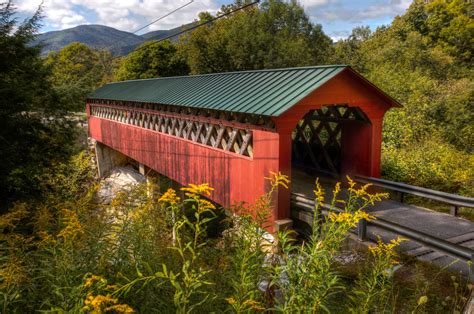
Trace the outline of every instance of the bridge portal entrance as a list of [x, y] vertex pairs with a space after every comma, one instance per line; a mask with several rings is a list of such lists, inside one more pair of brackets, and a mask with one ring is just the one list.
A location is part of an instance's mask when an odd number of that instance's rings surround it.
[[312, 110], [306, 113], [302, 119], [297, 124], [292, 133], [292, 167], [310, 174], [321, 174], [333, 177], [339, 177], [342, 173], [343, 163], [349, 161], [343, 160], [345, 155], [343, 151], [345, 133], [350, 132], [354, 124], [370, 124], [370, 121], [363, 111], [358, 107], [350, 107], [346, 105], [331, 105]]

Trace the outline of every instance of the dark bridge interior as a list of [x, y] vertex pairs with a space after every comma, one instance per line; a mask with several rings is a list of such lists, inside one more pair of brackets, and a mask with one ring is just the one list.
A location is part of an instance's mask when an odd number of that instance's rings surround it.
[[335, 105], [331, 106], [325, 106], [319, 109], [309, 111], [297, 124], [292, 134], [292, 167], [310, 174], [321, 174], [333, 177], [339, 177], [341, 174], [342, 152], [342, 138], [345, 132], [350, 132], [350, 128], [344, 128], [344, 124], [349, 121], [353, 122], [370, 123], [370, 121], [361, 109], [357, 107], [349, 107], [346, 105]]

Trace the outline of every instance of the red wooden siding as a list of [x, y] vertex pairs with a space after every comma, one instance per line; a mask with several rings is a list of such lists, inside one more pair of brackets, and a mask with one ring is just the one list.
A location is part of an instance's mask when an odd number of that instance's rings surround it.
[[[184, 185], [191, 183], [209, 183], [215, 190], [211, 198], [218, 203], [224, 206], [229, 206], [236, 202], [244, 201], [251, 203], [259, 196], [265, 193], [266, 184], [264, 178], [271, 171], [278, 171], [279, 151], [278, 152], [279, 134], [271, 131], [253, 130], [253, 137], [254, 153], [253, 158], [227, 152], [158, 132], [92, 116], [89, 119], [89, 131], [91, 137], [168, 177]], [[280, 218], [275, 211], [272, 218]]]

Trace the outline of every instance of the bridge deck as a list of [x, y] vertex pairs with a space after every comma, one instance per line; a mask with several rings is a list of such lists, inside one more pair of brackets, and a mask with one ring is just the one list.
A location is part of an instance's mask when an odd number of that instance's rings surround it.
[[[405, 204], [392, 200], [386, 200], [377, 204], [368, 210], [371, 214], [384, 220], [402, 225], [446, 240], [469, 248], [474, 249], [474, 222], [417, 206]], [[438, 265], [442, 267], [447, 266], [454, 271], [459, 271], [466, 275], [470, 275], [472, 280], [474, 278], [473, 274], [470, 274], [468, 264], [464, 261], [455, 262], [456, 258], [434, 250], [414, 241], [413, 240], [402, 242], [400, 249], [403, 253], [414, 256], [420, 260], [429, 262]], [[302, 194], [308, 197], [314, 197], [313, 191], [315, 184], [315, 177], [311, 176], [299, 171], [293, 171], [292, 176], [292, 192]], [[383, 241], [388, 241], [397, 237], [397, 234], [369, 225], [367, 230], [370, 240], [375, 240], [379, 235]], [[326, 192], [326, 201], [332, 200], [332, 189], [336, 181], [332, 179], [325, 178], [320, 180]], [[344, 191], [341, 191], [341, 197], [344, 198]]]

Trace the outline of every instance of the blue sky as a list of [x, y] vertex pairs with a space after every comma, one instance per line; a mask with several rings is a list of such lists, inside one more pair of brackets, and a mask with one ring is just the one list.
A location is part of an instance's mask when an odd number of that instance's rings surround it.
[[[132, 32], [151, 21], [190, 1], [189, 0], [44, 0], [44, 9], [46, 17], [41, 32], [64, 29], [83, 24], [101, 24]], [[347, 37], [355, 26], [367, 25], [374, 29], [379, 26], [389, 24], [395, 16], [403, 14], [410, 4], [412, 0], [299, 0], [300, 4], [304, 7], [312, 22], [322, 24], [324, 32], [335, 40]], [[221, 0], [195, 0], [190, 5], [142, 31], [140, 33], [160, 29], [169, 29], [193, 21], [199, 12], [204, 11], [216, 12], [222, 4], [230, 4], [232, 0], [225, 1]], [[21, 16], [27, 16], [33, 13], [41, 2], [41, 0], [16, 0], [15, 3]]]

